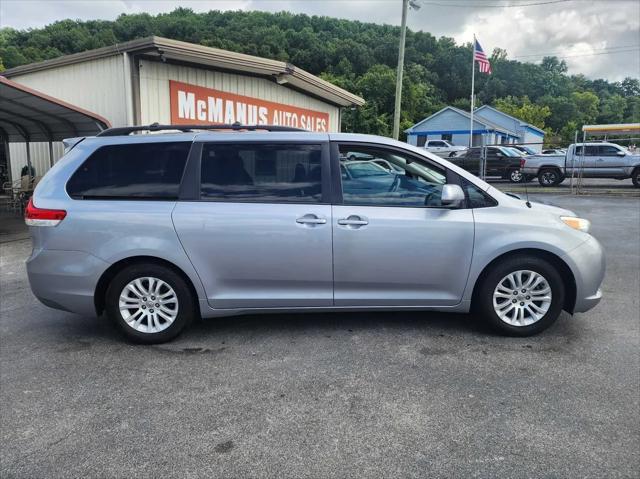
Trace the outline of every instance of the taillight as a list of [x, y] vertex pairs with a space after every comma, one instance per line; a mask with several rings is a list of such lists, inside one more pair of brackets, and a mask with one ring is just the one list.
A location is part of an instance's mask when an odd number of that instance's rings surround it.
[[29, 226], [56, 226], [65, 218], [67, 214], [65, 210], [42, 209], [34, 206], [33, 202], [33, 198], [30, 198], [25, 211], [25, 223]]
[[521, 169], [524, 168], [526, 161], [526, 159], [525, 158], [521, 158], [520, 161], [520, 167]]

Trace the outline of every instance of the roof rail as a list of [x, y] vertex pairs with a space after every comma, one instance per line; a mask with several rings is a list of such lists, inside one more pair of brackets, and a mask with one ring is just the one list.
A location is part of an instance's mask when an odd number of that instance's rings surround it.
[[127, 127], [118, 127], [106, 129], [95, 135], [100, 137], [111, 136], [119, 136], [128, 135], [135, 132], [144, 131], [155, 132], [159, 131], [176, 130], [184, 132], [188, 132], [194, 130], [221, 130], [244, 131], [258, 131], [263, 130], [273, 132], [307, 132], [308, 130], [298, 128], [275, 125], [243, 125], [239, 123], [229, 124], [218, 124], [162, 125], [154, 122], [153, 124]]

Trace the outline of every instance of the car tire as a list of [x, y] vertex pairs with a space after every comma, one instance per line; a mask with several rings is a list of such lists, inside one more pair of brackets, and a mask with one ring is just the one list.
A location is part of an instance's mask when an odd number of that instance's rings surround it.
[[636, 187], [640, 187], [640, 167], [636, 167], [633, 171], [631, 176], [633, 185]]
[[356, 156], [355, 155], [351, 155], [348, 157], [349, 161], [354, 161], [356, 160]]
[[453, 158], [456, 157], [456, 152], [454, 151], [452, 152], [450, 152], [448, 156], [449, 158]]
[[565, 296], [565, 287], [561, 276], [555, 267], [547, 261], [536, 256], [518, 255], [500, 262], [492, 267], [479, 286], [474, 299], [475, 308], [492, 328], [503, 335], [524, 337], [540, 333], [556, 321], [562, 312]]
[[157, 264], [150, 263], [132, 265], [118, 272], [110, 283], [106, 293], [105, 308], [108, 316], [125, 336], [134, 342], [145, 344], [156, 344], [168, 341], [176, 337], [196, 317], [196, 303], [190, 288], [183, 277], [170, 268]]
[[562, 182], [564, 178], [562, 176], [559, 170], [555, 168], [544, 168], [539, 171], [538, 176], [538, 180], [541, 186], [554, 186]]
[[518, 183], [525, 182], [525, 176], [521, 173], [519, 169], [513, 169], [509, 170], [507, 175], [510, 182], [514, 183]]

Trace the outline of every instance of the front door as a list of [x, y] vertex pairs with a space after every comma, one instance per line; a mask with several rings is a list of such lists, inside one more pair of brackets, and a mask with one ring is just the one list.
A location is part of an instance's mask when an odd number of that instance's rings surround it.
[[505, 171], [505, 167], [506, 159], [504, 155], [498, 148], [494, 147], [486, 147], [487, 176], [503, 176]]
[[612, 145], [598, 145], [598, 154], [595, 163], [595, 174], [599, 177], [619, 177], [624, 176], [625, 166], [625, 156], [624, 151]]
[[334, 302], [336, 306], [440, 306], [455, 305], [461, 301], [471, 263], [474, 233], [472, 210], [441, 207], [440, 196], [447, 177], [444, 169], [404, 150], [382, 148], [377, 145], [334, 145], [332, 160], [348, 170], [350, 166], [343, 158], [344, 152], [357, 150], [367, 153], [374, 158], [383, 159], [399, 167], [402, 173], [371, 170], [352, 181], [348, 175], [341, 175], [341, 197], [333, 207]]
[[331, 306], [333, 302], [331, 208], [326, 197], [329, 181], [329, 150], [326, 142], [273, 144], [244, 142], [228, 143], [211, 142], [202, 144], [201, 164], [197, 169], [201, 178], [199, 190], [195, 201], [179, 201], [173, 213], [174, 223], [181, 242], [203, 283], [210, 306], [220, 309], [239, 308], [275, 308]]

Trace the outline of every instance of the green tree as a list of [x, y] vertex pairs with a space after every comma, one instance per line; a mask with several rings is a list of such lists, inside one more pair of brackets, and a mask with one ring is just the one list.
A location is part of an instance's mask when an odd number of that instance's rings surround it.
[[597, 95], [589, 91], [583, 92], [573, 92], [571, 97], [577, 109], [577, 122], [582, 125], [587, 124], [594, 123], [598, 114], [600, 100]]
[[538, 105], [531, 102], [527, 96], [525, 96], [520, 99], [509, 96], [496, 100], [496, 101], [494, 106], [501, 111], [522, 120], [544, 130], [546, 118], [550, 116], [551, 112], [550, 108], [547, 106]]

